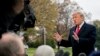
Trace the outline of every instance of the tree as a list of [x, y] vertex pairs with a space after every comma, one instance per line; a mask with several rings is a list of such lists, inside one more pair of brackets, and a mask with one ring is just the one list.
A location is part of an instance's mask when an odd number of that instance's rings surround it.
[[52, 3], [50, 0], [32, 0], [31, 3], [31, 5], [33, 8], [37, 19], [36, 26], [44, 26], [46, 28], [47, 32], [52, 32], [53, 29], [54, 31], [55, 21], [57, 18], [58, 14], [57, 5]]
[[[67, 26], [68, 24], [68, 19], [67, 14], [68, 16], [67, 10], [64, 9], [70, 4], [70, 0], [64, 0], [64, 2], [62, 3], [58, 3], [59, 15], [57, 21], [57, 30], [59, 34], [63, 36], [63, 37], [68, 36], [68, 30], [69, 30]], [[58, 1], [60, 0], [56, 0]]]
[[96, 27], [96, 31], [97, 37], [96, 38], [96, 42], [95, 46], [100, 50], [100, 21], [96, 20], [95, 22], [94, 20], [94, 24]]
[[[39, 29], [37, 32], [35, 29], [31, 28], [27, 30], [27, 33], [32, 35], [33, 33], [33, 37], [36, 33], [40, 33], [40, 37], [39, 35], [40, 38], [39, 39], [43, 39], [41, 35], [42, 32], [42, 36], [44, 32], [43, 31], [41, 27], [44, 27], [46, 30], [47, 34], [46, 35], [47, 37], [52, 39], [52, 35], [54, 34], [55, 28], [56, 20], [58, 16], [58, 12], [57, 5], [53, 3], [49, 0], [31, 0], [30, 6], [34, 9], [35, 10], [33, 10], [36, 17], [36, 22], [35, 26], [40, 28]], [[41, 40], [41, 41], [42, 41], [43, 40]]]

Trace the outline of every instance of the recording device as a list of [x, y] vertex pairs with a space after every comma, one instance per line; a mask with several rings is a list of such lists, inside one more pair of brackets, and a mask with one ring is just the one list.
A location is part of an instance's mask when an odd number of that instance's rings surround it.
[[26, 28], [29, 28], [34, 27], [36, 19], [35, 15], [34, 14], [33, 10], [29, 4], [30, 1], [28, 0], [24, 0], [25, 5], [24, 3], [24, 9], [20, 14], [15, 17], [13, 22], [10, 27], [7, 27], [10, 29], [7, 29], [15, 32], [16, 32], [20, 30], [20, 28], [26, 30], [28, 29]]
[[[0, 13], [0, 37], [1, 35], [6, 32], [15, 32], [16, 33], [17, 31], [20, 31], [20, 29], [27, 30], [27, 28], [34, 27], [35, 25], [36, 18], [34, 14], [33, 10], [29, 4], [30, 2], [29, 0], [24, 0], [24, 2], [25, 4], [24, 4], [24, 8], [23, 11], [19, 13], [18, 15], [14, 15], [14, 13], [10, 12], [11, 10], [10, 11], [9, 10], [8, 11], [5, 8], [4, 9], [0, 9], [0, 11], [1, 13]], [[6, 13], [5, 11], [7, 11]], [[1, 7], [3, 7], [1, 6]], [[8, 8], [8, 7], [7, 7]], [[5, 13], [4, 13], [5, 12]]]
[[64, 51], [60, 49], [61, 50], [57, 50], [59, 51], [54, 55], [57, 56], [63, 56], [64, 52]]
[[24, 4], [25, 2], [24, 11], [25, 19], [24, 20], [25, 22], [23, 26], [25, 30], [26, 29], [32, 27], [34, 27], [36, 18], [34, 14], [34, 12], [31, 6], [29, 5], [30, 1], [28, 0], [23, 0], [25, 1]]

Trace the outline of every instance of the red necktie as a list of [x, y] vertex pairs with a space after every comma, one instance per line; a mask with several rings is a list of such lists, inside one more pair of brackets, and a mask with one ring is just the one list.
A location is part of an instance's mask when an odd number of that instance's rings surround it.
[[75, 31], [76, 35], [77, 33], [77, 36], [80, 30], [78, 25]]

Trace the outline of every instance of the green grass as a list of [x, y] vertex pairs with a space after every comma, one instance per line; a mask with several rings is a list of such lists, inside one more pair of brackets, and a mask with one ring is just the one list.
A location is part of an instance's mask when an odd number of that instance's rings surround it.
[[35, 52], [36, 48], [31, 48], [27, 49], [28, 56], [33, 56]]
[[[34, 56], [36, 49], [37, 48], [31, 48], [27, 49], [28, 56]], [[72, 56], [72, 49], [70, 48], [65, 48], [63, 49], [65, 53], [67, 50], [70, 54], [70, 56]], [[56, 49], [55, 49], [54, 48], [55, 52], [59, 51]]]

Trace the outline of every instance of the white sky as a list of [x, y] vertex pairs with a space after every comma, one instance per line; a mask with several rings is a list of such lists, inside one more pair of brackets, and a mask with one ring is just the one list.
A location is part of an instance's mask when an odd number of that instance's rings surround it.
[[[92, 14], [92, 20], [96, 20], [96, 19], [100, 20], [100, 0], [70, 0], [72, 1], [76, 1], [80, 6], [81, 7], [82, 7], [84, 11], [89, 12]], [[61, 2], [64, 0], [59, 0]]]
[[94, 20], [99, 19], [100, 21], [100, 0], [74, 0], [87, 12], [88, 12], [92, 13], [92, 20]]

